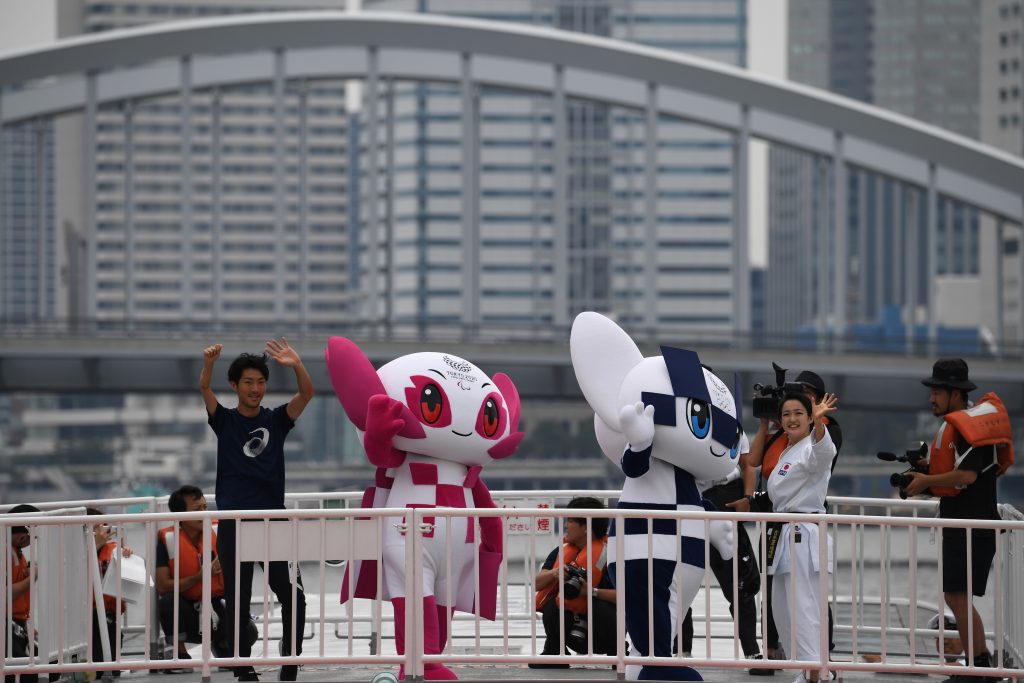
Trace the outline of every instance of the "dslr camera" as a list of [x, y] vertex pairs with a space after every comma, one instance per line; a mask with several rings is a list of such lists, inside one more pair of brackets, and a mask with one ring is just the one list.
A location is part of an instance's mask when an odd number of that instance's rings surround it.
[[582, 654], [588, 652], [587, 641], [587, 618], [585, 614], [582, 615], [573, 613], [571, 623], [565, 634], [565, 645], [574, 652]]
[[917, 445], [907, 450], [901, 455], [888, 452], [878, 452], [877, 457], [881, 460], [889, 462], [899, 462], [908, 464], [908, 469], [890, 476], [890, 485], [899, 489], [900, 498], [907, 499], [905, 489], [913, 479], [906, 473], [913, 472], [928, 474], [927, 460], [928, 456], [928, 445], [924, 442], [918, 442]]
[[579, 597], [587, 582], [587, 572], [585, 568], [567, 564], [563, 570], [564, 574], [563, 597], [570, 600]]
[[754, 385], [755, 395], [753, 399], [753, 416], [759, 419], [764, 418], [773, 419], [778, 418], [781, 406], [781, 402], [786, 395], [792, 393], [803, 394], [804, 388], [802, 384], [784, 381], [788, 370], [773, 362], [772, 364], [775, 374], [775, 385], [763, 385], [759, 383]]

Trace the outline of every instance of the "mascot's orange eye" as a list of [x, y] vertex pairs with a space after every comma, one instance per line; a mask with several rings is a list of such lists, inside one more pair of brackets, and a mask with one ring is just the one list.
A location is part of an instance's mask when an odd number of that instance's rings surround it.
[[494, 399], [489, 397], [486, 400], [483, 407], [483, 419], [482, 423], [484, 434], [488, 437], [493, 437], [499, 427], [499, 412], [497, 404]]
[[427, 424], [433, 424], [438, 421], [442, 413], [443, 405], [442, 393], [436, 385], [432, 383], [428, 383], [422, 388], [420, 396], [420, 409], [422, 417]]

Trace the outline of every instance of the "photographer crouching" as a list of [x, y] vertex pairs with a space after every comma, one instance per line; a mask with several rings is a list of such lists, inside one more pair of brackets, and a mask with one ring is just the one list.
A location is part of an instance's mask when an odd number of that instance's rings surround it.
[[[614, 655], [616, 651], [615, 601], [616, 592], [606, 572], [608, 519], [568, 517], [566, 521], [562, 547], [552, 550], [535, 578], [535, 608], [541, 613], [546, 636], [542, 655], [560, 655], [559, 603], [564, 603], [564, 626], [566, 646], [577, 653], [587, 654], [587, 619], [588, 605], [592, 605], [591, 621], [593, 653]], [[567, 509], [605, 509], [601, 501], [591, 497], [578, 497], [569, 502]], [[570, 668], [566, 663], [530, 663], [529, 668]], [[587, 533], [588, 521], [591, 527], [591, 542], [587, 547]], [[558, 583], [560, 563], [562, 564], [563, 586]]]

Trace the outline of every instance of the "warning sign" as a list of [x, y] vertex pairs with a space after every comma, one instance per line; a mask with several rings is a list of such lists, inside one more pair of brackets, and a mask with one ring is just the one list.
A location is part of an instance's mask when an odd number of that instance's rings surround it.
[[[524, 535], [532, 533], [541, 534], [552, 534], [555, 530], [554, 517], [510, 516], [506, 518], [506, 535]], [[553, 508], [553, 500], [521, 500], [513, 502], [505, 502], [501, 507], [508, 509], [523, 508], [535, 508], [548, 509]]]

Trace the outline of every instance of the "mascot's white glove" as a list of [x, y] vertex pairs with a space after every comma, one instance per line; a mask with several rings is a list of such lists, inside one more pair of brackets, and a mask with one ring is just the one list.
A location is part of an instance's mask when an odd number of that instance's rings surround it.
[[622, 433], [626, 438], [631, 450], [635, 452], [644, 451], [652, 445], [655, 433], [654, 412], [654, 406], [645, 406], [641, 400], [634, 404], [625, 406], [620, 411], [619, 416]]
[[710, 541], [723, 559], [727, 561], [732, 559], [733, 555], [733, 544], [734, 536], [732, 523], [724, 520], [712, 520], [709, 525]]

